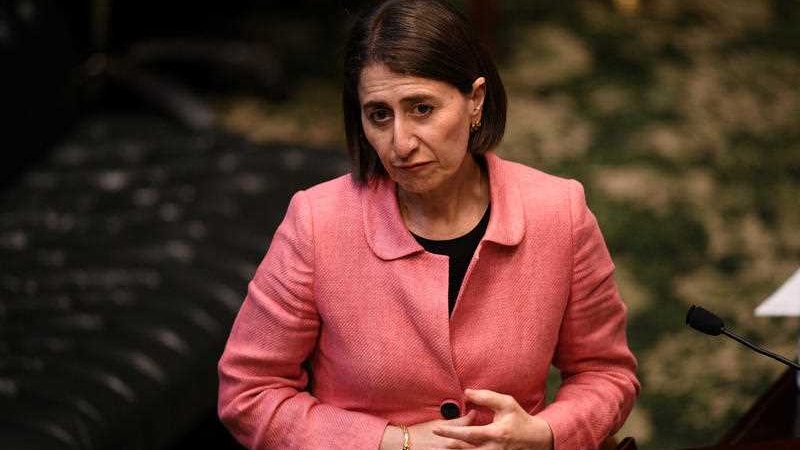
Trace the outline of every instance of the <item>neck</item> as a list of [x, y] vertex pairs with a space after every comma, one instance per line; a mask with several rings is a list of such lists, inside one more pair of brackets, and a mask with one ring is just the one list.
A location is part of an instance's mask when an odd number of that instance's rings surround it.
[[465, 159], [462, 167], [450, 182], [433, 191], [422, 193], [413, 193], [405, 191], [398, 187], [397, 195], [404, 221], [411, 232], [419, 236], [431, 239], [451, 239], [467, 233], [480, 221], [489, 203], [489, 188], [488, 177], [474, 158], [468, 155]]

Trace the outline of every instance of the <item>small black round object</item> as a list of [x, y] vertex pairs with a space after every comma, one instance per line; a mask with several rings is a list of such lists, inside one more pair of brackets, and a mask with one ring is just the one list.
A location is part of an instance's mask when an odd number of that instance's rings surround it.
[[459, 406], [456, 403], [448, 401], [443, 403], [440, 408], [441, 415], [446, 419], [454, 419], [460, 417], [461, 414]]
[[714, 336], [720, 335], [725, 328], [723, 320], [711, 312], [699, 306], [692, 305], [688, 311], [686, 317], [686, 323], [697, 331]]

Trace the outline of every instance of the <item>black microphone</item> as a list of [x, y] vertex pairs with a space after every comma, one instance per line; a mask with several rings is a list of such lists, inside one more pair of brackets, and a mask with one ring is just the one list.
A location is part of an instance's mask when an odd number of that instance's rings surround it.
[[757, 346], [753, 344], [744, 338], [733, 333], [726, 329], [722, 320], [717, 316], [711, 312], [699, 306], [692, 305], [688, 311], [686, 317], [686, 324], [698, 331], [714, 336], [722, 334], [733, 339], [758, 353], [774, 359], [796, 370], [800, 370], [800, 366], [795, 362]]

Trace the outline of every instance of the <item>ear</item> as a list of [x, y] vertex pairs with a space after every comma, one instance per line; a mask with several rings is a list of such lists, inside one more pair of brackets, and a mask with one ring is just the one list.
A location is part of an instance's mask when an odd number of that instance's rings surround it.
[[480, 121], [482, 112], [482, 108], [486, 93], [486, 81], [484, 77], [477, 77], [472, 85], [472, 91], [470, 95], [471, 109], [471, 113], [473, 118]]

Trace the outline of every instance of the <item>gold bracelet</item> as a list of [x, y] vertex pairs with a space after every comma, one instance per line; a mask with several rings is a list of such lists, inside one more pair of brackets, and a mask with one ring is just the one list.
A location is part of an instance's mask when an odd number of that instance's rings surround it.
[[403, 434], [403, 439], [402, 450], [409, 450], [411, 449], [410, 440], [410, 434], [407, 426], [400, 424], [399, 426]]

